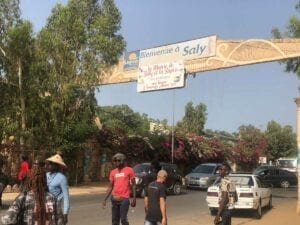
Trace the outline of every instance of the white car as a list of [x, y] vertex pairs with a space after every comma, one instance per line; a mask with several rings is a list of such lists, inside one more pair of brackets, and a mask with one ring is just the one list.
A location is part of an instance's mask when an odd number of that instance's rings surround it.
[[[270, 188], [257, 176], [252, 174], [229, 174], [231, 181], [235, 183], [238, 199], [234, 205], [234, 209], [241, 209], [254, 210], [256, 218], [260, 219], [262, 215], [262, 208], [265, 207], [272, 208], [272, 196]], [[206, 200], [209, 208], [212, 215], [216, 213], [219, 206], [218, 201], [219, 203], [219, 187], [215, 185], [208, 187]]]

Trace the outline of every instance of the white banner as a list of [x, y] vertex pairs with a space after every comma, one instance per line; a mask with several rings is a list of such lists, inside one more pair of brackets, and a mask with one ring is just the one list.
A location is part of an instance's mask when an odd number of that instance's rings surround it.
[[153, 65], [139, 67], [138, 76], [137, 87], [137, 91], [140, 92], [157, 90], [166, 89], [172, 88], [183, 87], [185, 82], [184, 73], [184, 64], [182, 60], [177, 62], [172, 62], [164, 63]]
[[167, 62], [172, 62], [182, 60], [187, 60], [200, 58], [214, 56], [216, 55], [216, 36], [211, 36], [203, 38], [169, 45], [148, 49], [144, 50], [140, 50], [139, 59], [139, 67], [162, 63]]

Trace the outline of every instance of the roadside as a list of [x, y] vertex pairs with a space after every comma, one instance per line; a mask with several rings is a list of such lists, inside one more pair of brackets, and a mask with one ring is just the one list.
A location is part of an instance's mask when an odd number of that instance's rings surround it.
[[283, 191], [281, 188], [272, 188], [273, 202], [273, 208], [270, 210], [264, 210], [263, 215], [261, 219], [250, 219], [246, 221], [240, 221], [238, 218], [240, 217], [233, 217], [233, 224], [236, 225], [279, 225], [300, 225], [300, 214], [296, 214], [297, 198], [297, 187], [293, 187]]
[[269, 211], [264, 214], [263, 215], [262, 219], [256, 220], [252, 220], [240, 222], [235, 223], [235, 217], [233, 220], [233, 224], [236, 225], [245, 225], [243, 224], [252, 225], [299, 225], [300, 223], [300, 214], [296, 214], [296, 207], [297, 199], [288, 199], [288, 201], [286, 201], [279, 205], [274, 206], [271, 211]]
[[[297, 194], [297, 189], [295, 188], [288, 189], [284, 191], [278, 188], [272, 189], [273, 197], [273, 208], [270, 210], [264, 210], [262, 218], [258, 220], [253, 218], [248, 215], [233, 215], [232, 225], [286, 225], [299, 225], [300, 218], [300, 214], [296, 214]], [[100, 194], [105, 193], [108, 182], [90, 182], [81, 185], [75, 186], [71, 186], [69, 190], [71, 196], [79, 195]], [[5, 205], [9, 205], [14, 198], [19, 194], [17, 193], [3, 193], [3, 200]]]
[[[100, 182], [90, 182], [80, 185], [74, 186], [70, 186], [69, 191], [70, 195], [81, 195], [90, 194], [105, 193], [105, 192], [107, 188], [108, 182], [104, 181]], [[11, 201], [15, 199], [18, 194], [17, 192], [4, 192], [2, 197], [2, 201], [6, 202], [7, 201]]]

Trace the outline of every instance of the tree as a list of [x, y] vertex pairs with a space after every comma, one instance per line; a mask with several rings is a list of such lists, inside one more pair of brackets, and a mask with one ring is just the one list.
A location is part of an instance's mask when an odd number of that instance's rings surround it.
[[202, 103], [194, 107], [192, 102], [188, 102], [185, 107], [185, 114], [181, 121], [178, 122], [176, 126], [176, 130], [181, 132], [187, 132], [201, 135], [202, 134], [204, 133], [204, 127], [206, 120], [207, 113], [206, 112], [206, 105]]
[[4, 117], [9, 118], [12, 123], [18, 123], [18, 128], [13, 133], [20, 138], [20, 144], [22, 148], [25, 143], [25, 136], [28, 135], [26, 116], [26, 102], [30, 95], [32, 95], [31, 80], [32, 82], [31, 64], [34, 59], [34, 41], [32, 27], [31, 23], [27, 21], [21, 21], [14, 26], [8, 29], [5, 40], [3, 43], [3, 47], [5, 50], [5, 57], [3, 63], [1, 81], [1, 86], [5, 92], [1, 93], [3, 100], [3, 104], [5, 104]]
[[268, 151], [271, 155], [273, 160], [275, 160], [281, 157], [296, 156], [297, 150], [296, 137], [295, 132], [294, 134], [291, 126], [286, 126], [282, 127], [277, 123], [274, 121], [270, 121], [267, 126], [265, 133], [268, 143], [267, 147]]
[[149, 123], [148, 116], [145, 114], [140, 115], [138, 112], [134, 112], [128, 105], [117, 105], [115, 106], [109, 106], [97, 107], [97, 114], [101, 120], [102, 124], [107, 127], [111, 129], [120, 130], [122, 130], [129, 135], [135, 134], [139, 135], [143, 135], [148, 133], [149, 131]]
[[237, 164], [241, 170], [250, 171], [258, 164], [259, 158], [261, 156], [266, 156], [268, 155], [267, 148], [267, 141], [262, 132], [257, 128], [252, 125], [247, 125], [249, 126], [240, 126], [238, 130], [238, 140], [235, 144], [233, 148], [233, 157], [234, 157]]
[[19, 2], [18, 0], [4, 0], [0, 2], [0, 100], [1, 98], [0, 105], [1, 110], [0, 113], [0, 140], [2, 141], [4, 137], [4, 134], [12, 135], [18, 126], [16, 121], [7, 115], [11, 115], [11, 105], [10, 96], [14, 96], [14, 90], [16, 86], [12, 87], [7, 81], [7, 67], [9, 63], [9, 59], [7, 57], [7, 48], [6, 50], [7, 35], [8, 31], [18, 23], [20, 19], [20, 15]]
[[[294, 16], [293, 16], [289, 18], [289, 23], [286, 30], [283, 34], [277, 29], [279, 28], [273, 28], [272, 32], [274, 37], [277, 38], [281, 38], [285, 37], [292, 38], [299, 38], [300, 36], [300, 21], [298, 17]], [[286, 72], [289, 72], [296, 73], [299, 78], [300, 74], [300, 64], [299, 57], [295, 58], [289, 59], [282, 61], [285, 65]], [[300, 12], [300, 1], [295, 7], [298, 12]]]
[[222, 140], [231, 141], [235, 141], [236, 139], [234, 135], [234, 134], [229, 133], [225, 131], [217, 131], [219, 130], [214, 131], [210, 129], [206, 129], [205, 132], [205, 136], [210, 137], [217, 137], [221, 139]]
[[95, 88], [99, 81], [99, 75], [101, 71], [117, 62], [124, 49], [125, 43], [121, 35], [117, 34], [120, 28], [121, 15], [115, 5], [113, 0], [84, 0], [80, 1], [76, 0], [71, 0], [64, 6], [59, 4], [53, 9], [46, 25], [37, 36], [37, 51], [38, 59], [35, 69], [40, 85], [40, 93], [42, 106], [39, 111], [45, 116], [38, 121], [36, 127], [42, 127], [43, 133], [48, 134], [44, 140], [45, 142], [52, 143], [56, 146], [60, 146], [63, 150], [70, 151], [77, 149], [93, 130], [93, 119], [95, 115], [95, 108], [97, 103], [95, 97]]

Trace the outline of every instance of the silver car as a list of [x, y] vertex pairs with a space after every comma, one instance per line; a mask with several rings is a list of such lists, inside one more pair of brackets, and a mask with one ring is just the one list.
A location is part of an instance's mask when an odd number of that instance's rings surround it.
[[218, 170], [221, 165], [222, 164], [212, 163], [206, 163], [198, 165], [196, 168], [193, 169], [191, 173], [187, 174], [185, 178], [185, 184], [187, 188], [193, 188], [206, 189], [211, 185], [212, 185], [215, 180], [218, 176]]

